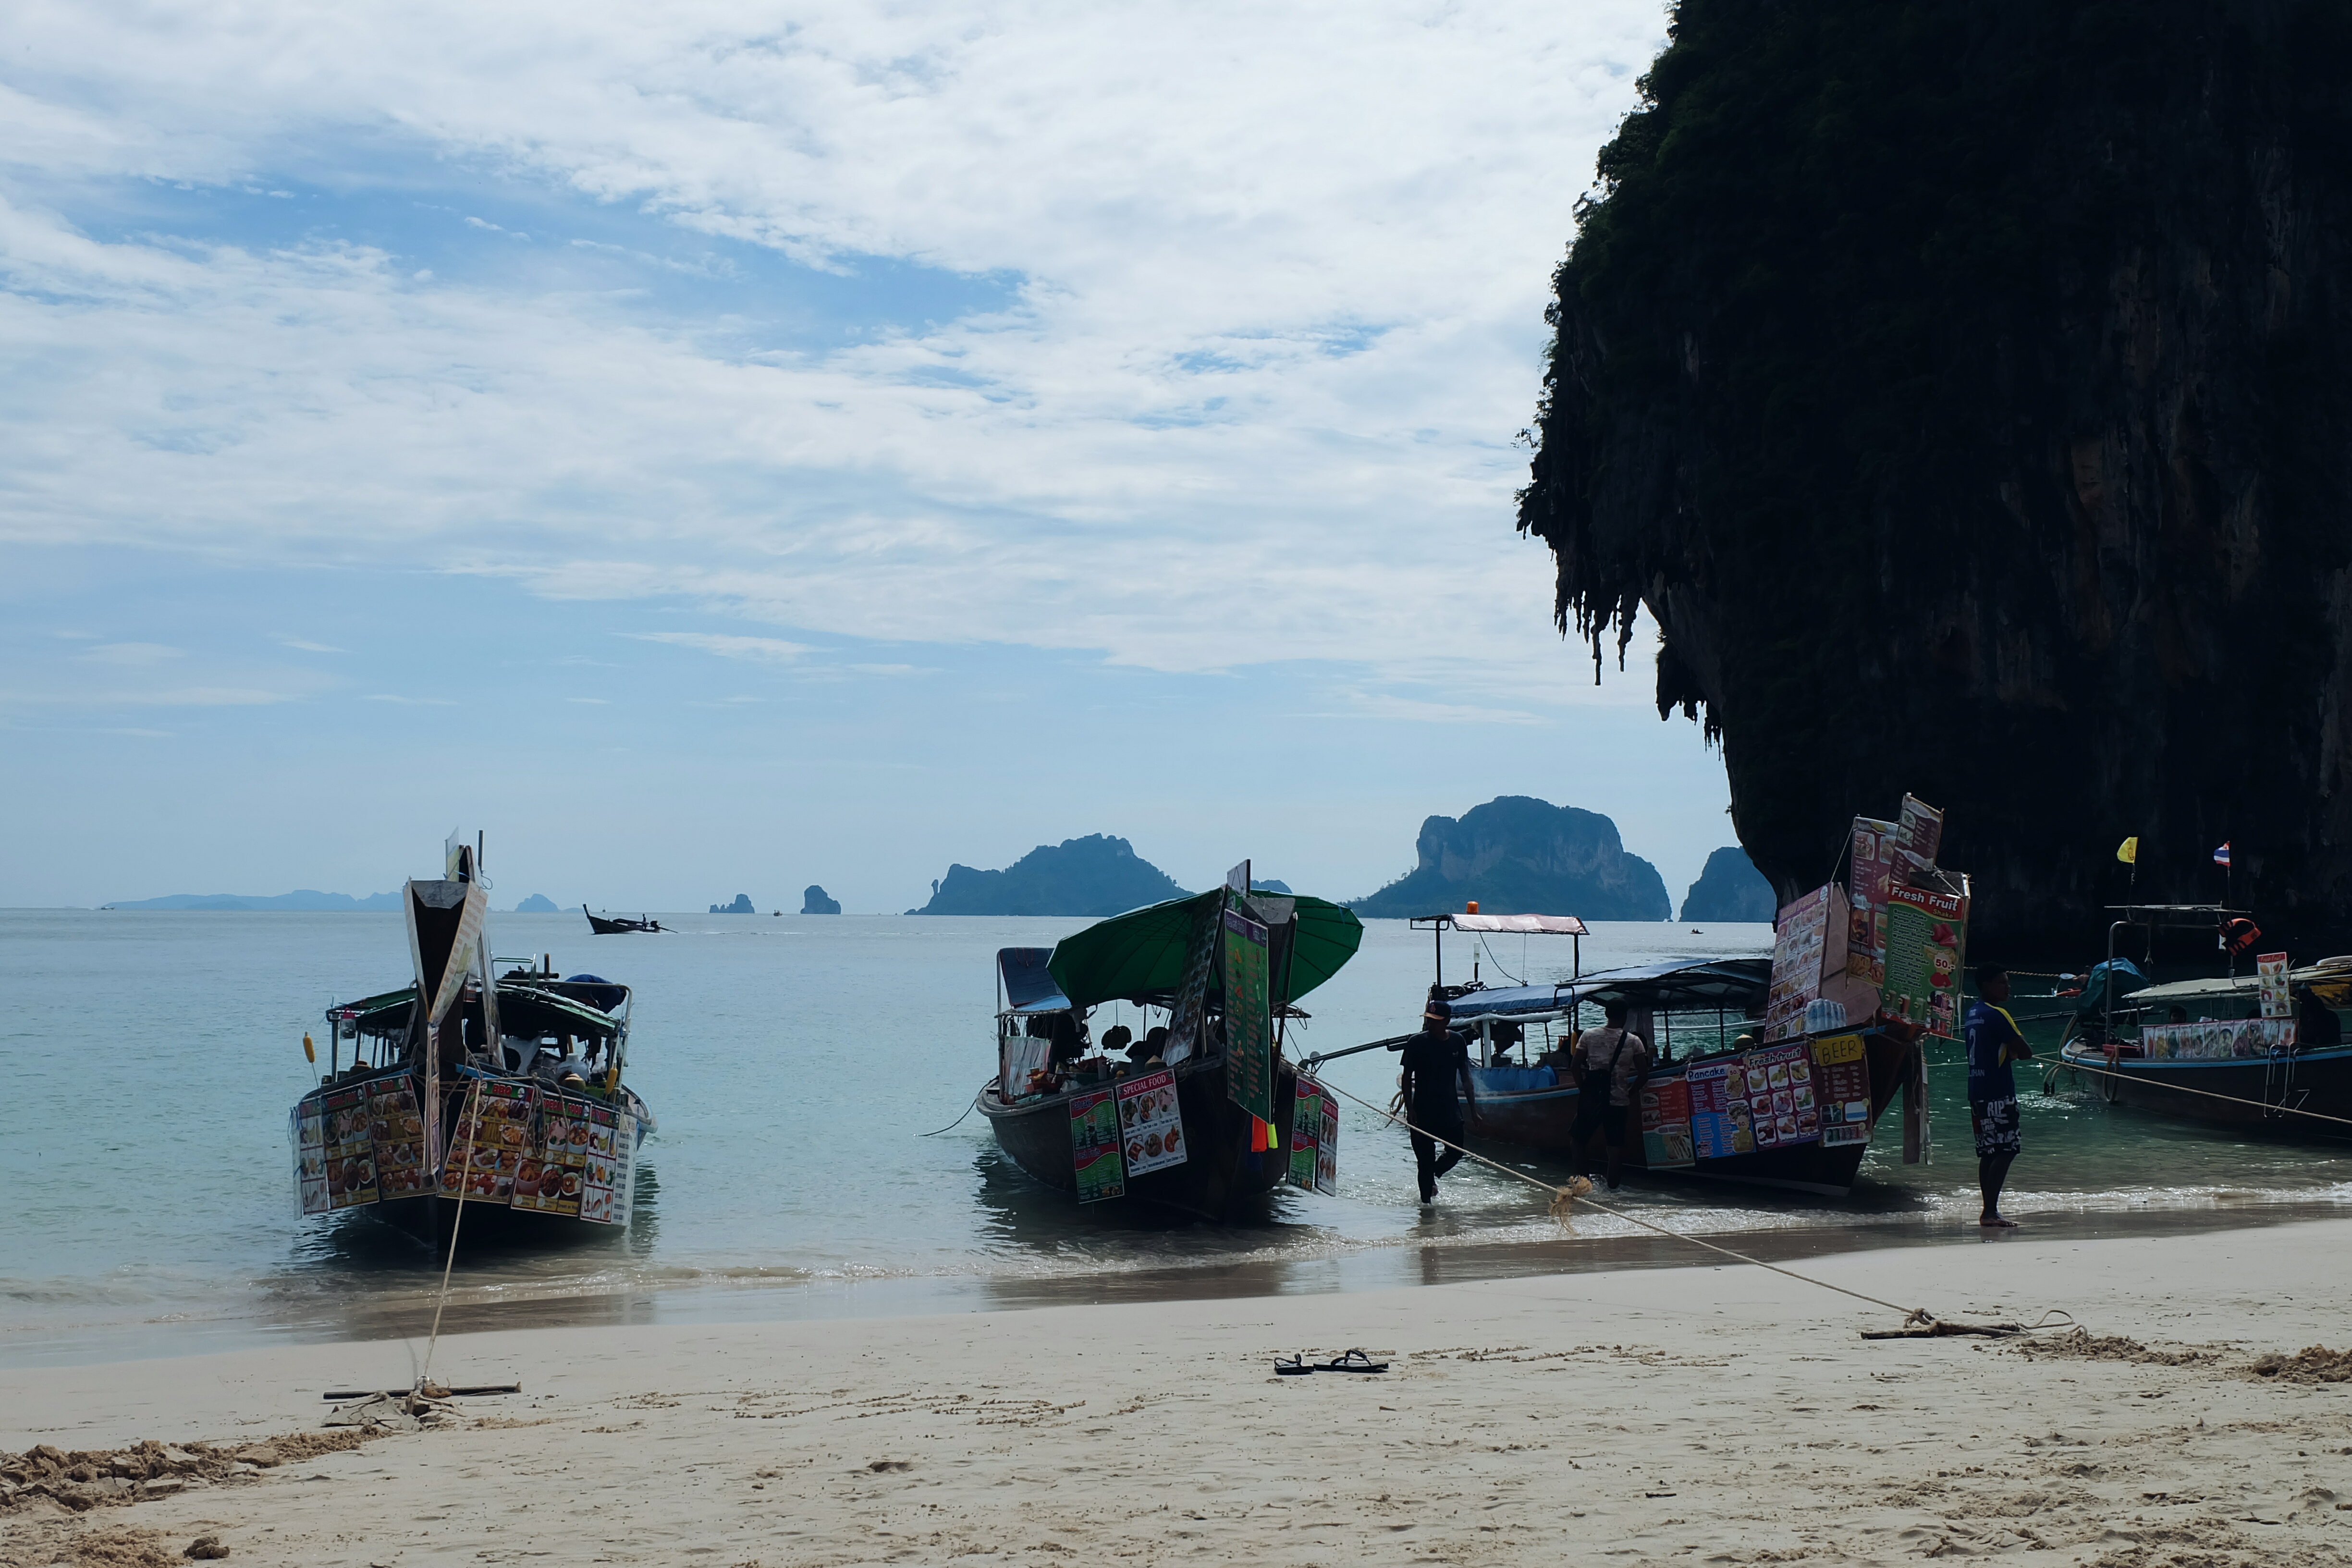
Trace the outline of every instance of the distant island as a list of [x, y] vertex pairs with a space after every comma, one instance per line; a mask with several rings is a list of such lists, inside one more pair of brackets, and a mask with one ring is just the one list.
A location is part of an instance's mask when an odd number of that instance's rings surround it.
[[1778, 901], [1770, 883], [1755, 868], [1743, 848], [1727, 846], [1712, 852], [1698, 879], [1689, 887], [1679, 918], [1685, 921], [1722, 921], [1772, 922], [1777, 915]]
[[559, 907], [543, 894], [533, 894], [521, 900], [516, 907], [515, 913], [551, 913], [559, 912]]
[[1293, 890], [1286, 883], [1273, 879], [1260, 879], [1253, 878], [1251, 884], [1251, 890], [1284, 896], [1292, 896]]
[[349, 895], [302, 889], [276, 896], [177, 894], [141, 900], [116, 900], [101, 907], [115, 910], [288, 910], [309, 911], [396, 911], [401, 908], [398, 892], [387, 892], [357, 898]]
[[756, 914], [756, 910], [747, 893], [739, 893], [730, 904], [725, 905], [713, 904], [709, 907], [709, 912], [712, 914]]
[[1433, 816], [1423, 822], [1416, 844], [1418, 865], [1409, 874], [1349, 905], [1359, 916], [1396, 918], [1458, 910], [1474, 899], [1484, 913], [1549, 913], [1590, 919], [1662, 921], [1672, 918], [1673, 905], [1660, 874], [1650, 862], [1624, 851], [1617, 826], [1607, 816], [1523, 796], [1504, 796], [1471, 809], [1460, 819]]
[[925, 907], [906, 911], [911, 915], [1005, 915], [1105, 916], [1184, 896], [1187, 891], [1153, 866], [1137, 857], [1128, 840], [1100, 834], [1036, 847], [1004, 870], [982, 870], [952, 863], [945, 878], [932, 884], [933, 896]]
[[812, 914], [838, 915], [843, 911], [838, 900], [829, 897], [822, 886], [813, 884], [804, 889], [803, 904], [800, 913]]

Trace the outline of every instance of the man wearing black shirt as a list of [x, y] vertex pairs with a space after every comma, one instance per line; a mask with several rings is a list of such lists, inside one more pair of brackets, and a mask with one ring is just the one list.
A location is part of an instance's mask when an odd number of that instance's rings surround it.
[[[1436, 1197], [1436, 1178], [1460, 1162], [1464, 1126], [1454, 1090], [1458, 1082], [1463, 1100], [1475, 1101], [1466, 1037], [1449, 1027], [1452, 1013], [1449, 1003], [1433, 997], [1424, 1012], [1423, 1030], [1403, 1045], [1399, 1096], [1405, 1109], [1417, 1167], [1421, 1202], [1431, 1205]], [[1439, 1138], [1452, 1145], [1439, 1152]]]

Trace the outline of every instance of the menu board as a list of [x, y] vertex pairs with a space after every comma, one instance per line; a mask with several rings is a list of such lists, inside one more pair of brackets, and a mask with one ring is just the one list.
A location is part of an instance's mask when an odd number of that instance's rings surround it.
[[2282, 952], [2257, 956], [2257, 964], [2262, 1016], [2265, 1018], [2284, 1018], [2294, 1016], [2288, 976], [2288, 955]]
[[614, 1138], [611, 1223], [616, 1226], [626, 1226], [632, 1218], [635, 1168], [635, 1154], [637, 1139], [637, 1120], [631, 1111], [616, 1111]]
[[1830, 906], [1830, 887], [1824, 886], [1802, 896], [1780, 911], [1762, 1030], [1764, 1039], [1779, 1039], [1801, 1031], [1804, 1008], [1819, 993]]
[[1321, 1127], [1318, 1137], [1316, 1185], [1318, 1191], [1329, 1195], [1337, 1195], [1337, 1149], [1339, 1134], [1339, 1110], [1337, 1099], [1326, 1090], [1319, 1095], [1321, 1109]]
[[1895, 844], [1897, 881], [1924, 879], [1934, 868], [1939, 851], [1943, 820], [1942, 812], [1919, 801], [1906, 793], [1900, 806]]
[[1749, 1116], [1758, 1149], [1795, 1146], [1817, 1141], [1820, 1124], [1811, 1069], [1810, 1047], [1801, 1042], [1748, 1052], [1743, 1057]]
[[1288, 1162], [1285, 1180], [1290, 1184], [1305, 1190], [1314, 1190], [1317, 1145], [1321, 1130], [1321, 1089], [1313, 1080], [1302, 1076], [1297, 1081]]
[[1891, 879], [1898, 824], [1880, 819], [1855, 817], [1853, 824], [1849, 871], [1850, 909], [1847, 931], [1845, 973], [1873, 985], [1884, 984], [1886, 903]]
[[1223, 916], [1223, 974], [1226, 1086], [1229, 1099], [1260, 1121], [1270, 1121], [1274, 1113], [1274, 1069], [1269, 994], [1269, 931], [1266, 926], [1238, 910], [1227, 910]]
[[1698, 1159], [1719, 1159], [1755, 1152], [1746, 1091], [1745, 1058], [1734, 1060], [1707, 1062], [1694, 1066], [1685, 1076], [1695, 1155]]
[[539, 1163], [531, 1152], [539, 1091], [530, 1084], [477, 1080], [468, 1087], [456, 1123], [449, 1153], [440, 1173], [440, 1190], [445, 1196], [463, 1195], [466, 1202], [508, 1205], [516, 1195], [519, 1174], [527, 1161], [531, 1169], [532, 1194], [536, 1195]]
[[1921, 888], [1895, 887], [1889, 893], [1885, 977], [1882, 1006], [1894, 1016], [1927, 1026], [1931, 1033], [1948, 1039], [1960, 1039], [1958, 1000], [1968, 907], [1966, 897]]
[[581, 1214], [587, 1183], [589, 1147], [594, 1131], [591, 1102], [542, 1089], [539, 1092], [539, 1113], [515, 1171], [511, 1207], [577, 1218]]
[[306, 1096], [290, 1112], [299, 1212], [306, 1215], [331, 1212], [324, 1147], [324, 1115], [320, 1096]]
[[1131, 1176], [1185, 1163], [1188, 1153], [1182, 1129], [1179, 1096], [1173, 1070], [1163, 1069], [1122, 1080], [1116, 1089], [1119, 1129], [1124, 1140], [1125, 1171]]
[[2143, 1026], [2140, 1037], [2143, 1053], [2148, 1059], [2184, 1060], [2259, 1058], [2294, 1048], [2297, 1026], [2294, 1019], [2253, 1018]]
[[1645, 1167], [1652, 1170], [1688, 1166], [1694, 1163], [1693, 1116], [1694, 1096], [1686, 1078], [1677, 1077], [1643, 1086], [1638, 1096]]
[[1077, 1195], [1081, 1204], [1124, 1196], [1125, 1176], [1122, 1162], [1118, 1110], [1111, 1090], [1101, 1090], [1073, 1095], [1068, 1103]]
[[371, 1141], [374, 1152], [380, 1195], [385, 1199], [420, 1195], [430, 1188], [424, 1126], [412, 1079], [404, 1075], [378, 1080], [367, 1086]]
[[365, 1089], [359, 1085], [329, 1091], [322, 1099], [324, 1114], [323, 1148], [329, 1206], [333, 1211], [378, 1202], [373, 1143]]
[[1820, 1117], [1821, 1142], [1828, 1147], [1867, 1142], [1871, 1134], [1870, 1082], [1864, 1041], [1858, 1034], [1825, 1037], [1812, 1041], [1813, 1088]]

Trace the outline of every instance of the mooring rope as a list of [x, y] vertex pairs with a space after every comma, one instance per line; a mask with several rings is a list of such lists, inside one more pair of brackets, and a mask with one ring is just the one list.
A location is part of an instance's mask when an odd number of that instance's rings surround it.
[[[1387, 1107], [1381, 1107], [1335, 1084], [1321, 1084], [1338, 1096], [1347, 1096], [1377, 1117], [1384, 1117], [1390, 1121], [1401, 1121], [1411, 1131], [1457, 1152], [1465, 1157], [1512, 1177], [1552, 1194], [1552, 1215], [1567, 1221], [1569, 1207], [1577, 1199], [1581, 1199], [1613, 1220], [1621, 1220], [1676, 1241], [1689, 1241], [1690, 1246], [1702, 1246], [1712, 1253], [1718, 1253], [1760, 1269], [1766, 1269], [1807, 1286], [1821, 1286], [1822, 1290], [1837, 1290], [1838, 1295], [1849, 1295], [1859, 1302], [1870, 1302], [1871, 1307], [1885, 1307], [1891, 1311], [1900, 1311], [1905, 1328], [1912, 1326], [1931, 1326], [1939, 1320], [1925, 1307], [1904, 1307], [1889, 1300], [1879, 1300], [1876, 1295], [1863, 1295], [1860, 1290], [1850, 1290], [1844, 1286], [1832, 1286], [1827, 1279], [1813, 1279], [1811, 1274], [1801, 1274], [1795, 1269], [1784, 1269], [1776, 1262], [1765, 1262], [1759, 1258], [1753, 1258], [1726, 1246], [1718, 1246], [1713, 1241], [1657, 1225], [1653, 1225], [1638, 1215], [1592, 1201], [1592, 1183], [1581, 1175], [1565, 1187], [1559, 1187], [1528, 1173], [1486, 1157], [1475, 1150], [1467, 1150], [1444, 1135], [1423, 1129]], [[2051, 1311], [2044, 1311], [2039, 1323], [2034, 1323], [2034, 1328], [2063, 1328], [2075, 1320], [2061, 1311], [2061, 1317], [2067, 1319], [2067, 1323], [2050, 1323]], [[1578, 1184], [1584, 1192], [1577, 1192]]]
[[[2297, 1115], [2352, 1126], [2352, 1119], [2302, 1109], [2164, 1082], [2146, 1076], [2128, 1074], [2103, 1068], [2095, 1068], [2061, 1055], [2053, 1066], [2052, 1076], [2062, 1070], [2072, 1070], [2157, 1088], [2170, 1091], [2200, 1096], [2257, 1108], [2267, 1114]], [[2255, 1058], [2232, 1058], [2251, 1064]]]
[[[422, 1394], [430, 1387], [429, 1370], [437, 1342], [438, 1331], [448, 1292], [458, 1234], [471, 1175], [471, 1155], [476, 1140], [475, 1133], [468, 1133], [464, 1142], [467, 1155], [467, 1166], [461, 1170], [457, 1210], [453, 1222], [447, 1258], [429, 1337], [427, 1352], [418, 1376], [415, 1392]], [[471, 1085], [466, 1103], [466, 1121], [478, 1131], [478, 1100], [481, 1079], [476, 1079]]]

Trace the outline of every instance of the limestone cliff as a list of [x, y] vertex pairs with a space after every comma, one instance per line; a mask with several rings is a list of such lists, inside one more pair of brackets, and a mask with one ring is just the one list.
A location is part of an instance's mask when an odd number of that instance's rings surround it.
[[1485, 913], [1550, 913], [1604, 920], [1664, 921], [1673, 910], [1662, 879], [1652, 863], [1625, 852], [1614, 822], [1606, 816], [1528, 797], [1504, 796], [1471, 809], [1460, 819], [1433, 816], [1423, 822], [1416, 843], [1417, 865], [1412, 872], [1349, 906], [1360, 916], [1395, 918], [1458, 910], [1474, 899]]
[[1105, 916], [1183, 896], [1184, 890], [1152, 865], [1136, 856], [1129, 840], [1096, 834], [1035, 848], [1004, 870], [981, 870], [959, 864], [951, 865], [945, 879], [934, 884], [929, 903], [908, 914], [958, 915]]
[[1770, 884], [1759, 873], [1745, 852], [1735, 846], [1713, 850], [1699, 877], [1688, 889], [1678, 918], [1685, 921], [1773, 922], [1780, 903]]
[[2237, 892], [2281, 943], [2315, 957], [2352, 945], [2352, 8], [2336, 0], [1948, 0], [1896, 5], [1879, 0], [1683, 0], [1638, 110], [1604, 150], [1549, 311], [1556, 332], [1519, 523], [1556, 552], [1559, 623], [1589, 638], [1596, 665], [1645, 605], [1662, 628], [1657, 698], [1720, 738], [1740, 840], [1785, 899], [1829, 875], [1848, 819], [1911, 791], [1948, 812], [1943, 861], [1976, 876], [1975, 952], [2095, 947], [2125, 883], [2116, 843], [2140, 835], [2139, 896], [2186, 900], [2222, 893], [2210, 848], [2234, 842]]

